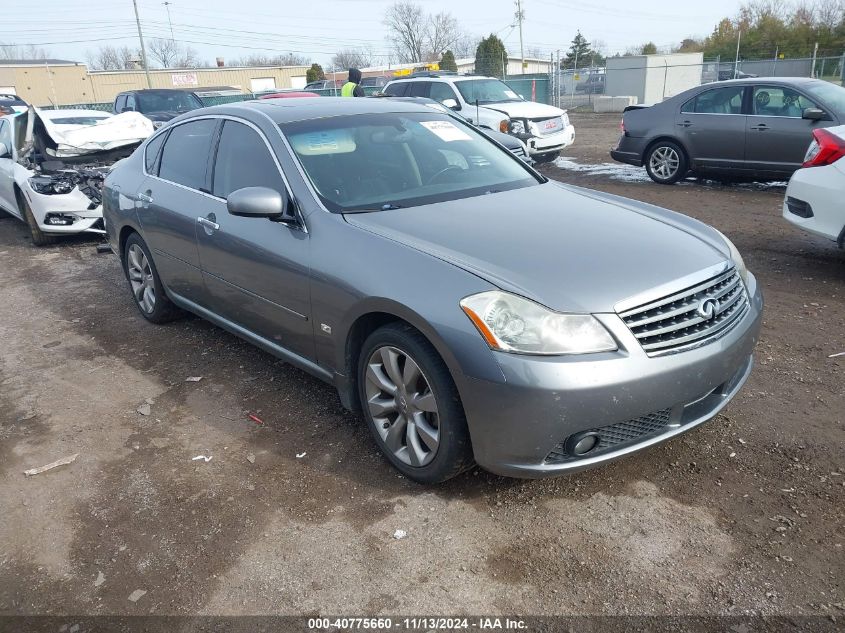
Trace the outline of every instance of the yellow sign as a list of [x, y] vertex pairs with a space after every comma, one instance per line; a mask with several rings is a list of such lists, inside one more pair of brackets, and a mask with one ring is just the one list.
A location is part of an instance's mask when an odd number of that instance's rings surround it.
[[581, 78], [580, 74], [576, 74], [578, 73], [574, 74], [574, 79], [575, 81], [579, 81]]

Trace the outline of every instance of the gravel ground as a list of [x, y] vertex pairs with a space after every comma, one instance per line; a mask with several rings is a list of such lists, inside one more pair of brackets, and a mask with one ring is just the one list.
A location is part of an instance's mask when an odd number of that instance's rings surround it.
[[[440, 487], [424, 488], [402, 478], [378, 455], [360, 418], [343, 411], [332, 388], [194, 317], [161, 327], [146, 324], [136, 312], [115, 256], [95, 254], [95, 241], [77, 239], [49, 248], [33, 249], [21, 222], [0, 219], [0, 500], [0, 614], [440, 614], [477, 613], [563, 614], [778, 614], [844, 617], [845, 465], [843, 461], [845, 357], [828, 357], [845, 349], [845, 252], [795, 230], [779, 217], [783, 186], [758, 184], [728, 186], [691, 181], [672, 187], [653, 185], [640, 170], [610, 164], [607, 151], [617, 135], [618, 117], [575, 115], [576, 143], [557, 164], [542, 167], [549, 177], [669, 207], [714, 225], [734, 240], [763, 286], [767, 303], [756, 368], [744, 390], [715, 420], [668, 443], [606, 467], [552, 480], [519, 482], [474, 470]], [[75, 454], [75, 462], [29, 478], [22, 471]]]

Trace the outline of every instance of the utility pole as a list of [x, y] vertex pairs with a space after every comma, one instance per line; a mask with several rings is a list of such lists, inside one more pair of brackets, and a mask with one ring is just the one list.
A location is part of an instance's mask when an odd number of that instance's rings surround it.
[[169, 12], [169, 6], [173, 2], [166, 1], [162, 3], [166, 9], [171, 37], [171, 41], [175, 42], [175, 39], [172, 25], [171, 16]]
[[135, 15], [140, 44], [142, 60], [144, 67], [148, 88], [152, 88], [151, 80], [149, 70], [141, 26], [137, 4], [137, 0], [133, 0], [133, 4]]
[[522, 26], [524, 18], [524, 12], [521, 5], [522, 0], [516, 0], [517, 9], [516, 16], [519, 28], [520, 47], [521, 67], [520, 74], [524, 74], [526, 65], [523, 42], [523, 31]]
[[738, 70], [739, 54], [741, 38], [741, 30], [739, 30], [738, 35], [735, 60], [734, 74], [733, 78], [736, 79], [738, 74]]

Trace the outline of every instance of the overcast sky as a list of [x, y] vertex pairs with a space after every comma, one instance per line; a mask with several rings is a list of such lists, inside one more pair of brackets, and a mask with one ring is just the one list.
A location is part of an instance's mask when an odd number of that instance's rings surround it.
[[[213, 63], [215, 57], [234, 58], [253, 53], [296, 52], [326, 65], [335, 51], [343, 47], [365, 45], [385, 61], [389, 52], [381, 16], [393, 0], [171, 0], [169, 6], [174, 38], [197, 49], [203, 59]], [[711, 0], [701, 3], [648, 0], [598, 0], [594, 1], [524, 0], [525, 19], [523, 33], [525, 45], [540, 49], [545, 56], [556, 49], [566, 50], [577, 28], [590, 40], [603, 42], [605, 51], [611, 54], [652, 39], [659, 47], [673, 45], [689, 35], [705, 36], [722, 17], [735, 15], [739, 7], [739, 0]], [[138, 46], [131, 0], [41, 0], [37, 3], [4, 1], [0, 43], [40, 44], [54, 57], [86, 61], [86, 52], [104, 44]], [[429, 12], [451, 11], [467, 32], [482, 35], [496, 33], [505, 40], [509, 53], [519, 54], [519, 30], [511, 28], [515, 9], [513, 0], [427, 0], [421, 3]], [[166, 8], [161, 0], [137, 0], [145, 37], [171, 37]]]

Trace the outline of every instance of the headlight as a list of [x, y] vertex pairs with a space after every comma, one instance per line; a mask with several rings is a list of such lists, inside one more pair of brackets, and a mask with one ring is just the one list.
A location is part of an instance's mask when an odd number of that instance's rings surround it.
[[730, 256], [743, 282], [747, 288], [748, 282], [748, 271], [745, 265], [742, 257], [735, 245], [723, 234], [721, 232], [717, 231], [729, 248]]
[[593, 315], [556, 313], [534, 302], [515, 295], [499, 291], [489, 291], [467, 297], [460, 302], [461, 307], [476, 327], [491, 349], [507, 352], [542, 355], [579, 354], [617, 350], [617, 345], [606, 329]]
[[512, 120], [510, 123], [510, 134], [525, 134], [525, 123], [521, 120]]
[[73, 190], [75, 185], [70, 181], [63, 179], [55, 179], [45, 176], [34, 176], [28, 179], [31, 188], [38, 193], [47, 195], [68, 193]]
[[562, 118], [562, 124], [564, 128], [568, 127], [570, 125], [570, 121], [567, 113], [564, 113], [561, 118]]

